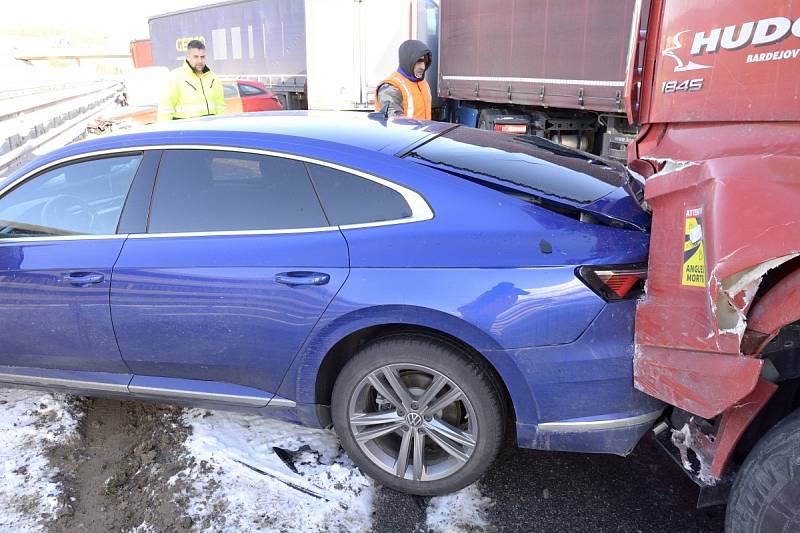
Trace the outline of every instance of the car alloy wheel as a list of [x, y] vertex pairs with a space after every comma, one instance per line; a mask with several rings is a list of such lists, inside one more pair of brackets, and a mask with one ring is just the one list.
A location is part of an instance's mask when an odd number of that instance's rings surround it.
[[331, 409], [334, 427], [345, 450], [359, 468], [382, 484], [395, 490], [422, 495], [437, 495], [456, 491], [475, 481], [490, 467], [500, 448], [505, 426], [505, 406], [490, 367], [447, 341], [427, 336], [409, 333], [392, 335], [367, 344], [345, 364], [335, 381], [331, 402]]
[[462, 390], [443, 374], [426, 366], [409, 364], [390, 364], [378, 368], [361, 380], [351, 395], [348, 412], [352, 434], [360, 449], [380, 468], [401, 478], [423, 481], [445, 478], [460, 470], [468, 461], [474, 451], [479, 428], [473, 406]]

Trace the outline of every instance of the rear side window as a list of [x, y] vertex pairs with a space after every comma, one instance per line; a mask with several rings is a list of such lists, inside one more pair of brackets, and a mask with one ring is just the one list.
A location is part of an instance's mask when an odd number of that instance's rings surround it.
[[125, 199], [142, 157], [138, 155], [115, 156], [70, 163], [42, 173], [32, 178], [0, 198], [0, 238], [15, 237], [115, 234]]
[[396, 220], [412, 217], [412, 210], [402, 195], [395, 190], [365, 178], [339, 170], [315, 164], [307, 164], [308, 169], [331, 224], [340, 225], [360, 224]]
[[251, 96], [267, 94], [262, 90], [253, 86], [244, 84], [240, 84], [239, 89], [243, 97], [244, 96]]
[[225, 84], [223, 84], [223, 90], [224, 98], [230, 98], [237, 97], [238, 93], [235, 85]]
[[324, 227], [329, 225], [316, 196], [303, 163], [299, 161], [278, 157], [233, 152], [204, 150], [169, 150], [164, 152], [158, 173], [151, 209], [148, 233], [159, 233], [294, 229]]
[[625, 183], [624, 175], [601, 160], [580, 152], [534, 136], [514, 136], [461, 126], [454, 129], [414, 150], [408, 157], [431, 166], [465, 177], [481, 179], [492, 183], [529, 191], [533, 193], [582, 204], [590, 203], [608, 194]]

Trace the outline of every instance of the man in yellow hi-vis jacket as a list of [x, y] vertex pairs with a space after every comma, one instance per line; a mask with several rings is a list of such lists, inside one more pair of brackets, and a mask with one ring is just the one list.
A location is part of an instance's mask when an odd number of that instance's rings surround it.
[[188, 43], [185, 63], [171, 72], [167, 87], [158, 107], [158, 121], [164, 121], [220, 114], [224, 112], [225, 104], [222, 84], [206, 64], [205, 46], [200, 40], [193, 40]]

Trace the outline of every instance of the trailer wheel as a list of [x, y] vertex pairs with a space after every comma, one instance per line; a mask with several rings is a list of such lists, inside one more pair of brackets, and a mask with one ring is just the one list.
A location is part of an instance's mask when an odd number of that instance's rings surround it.
[[729, 502], [726, 515], [726, 533], [789, 531], [800, 531], [800, 447], [800, 409], [785, 418], [763, 436], [748, 456], [736, 479]]

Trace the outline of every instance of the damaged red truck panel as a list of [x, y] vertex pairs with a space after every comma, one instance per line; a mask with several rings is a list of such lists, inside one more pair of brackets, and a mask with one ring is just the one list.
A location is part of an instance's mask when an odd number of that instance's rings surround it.
[[625, 98], [630, 120], [643, 125], [638, 138], [629, 148], [629, 167], [646, 177], [645, 198], [653, 213], [647, 294], [637, 307], [635, 377], [636, 387], [714, 425], [714, 431], [699, 432], [697, 423], [679, 429], [704, 466], [703, 479], [711, 484], [721, 476], [736, 443], [778, 387], [772, 362], [762, 357], [765, 347], [787, 326], [800, 320], [800, 43], [800, 2], [717, 0], [709, 3], [690, 0], [654, 0], [641, 32], [634, 32]]

